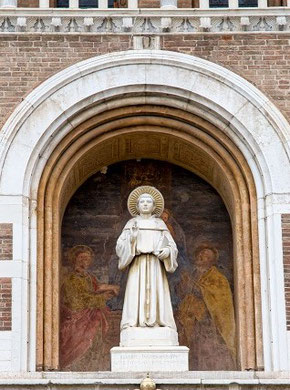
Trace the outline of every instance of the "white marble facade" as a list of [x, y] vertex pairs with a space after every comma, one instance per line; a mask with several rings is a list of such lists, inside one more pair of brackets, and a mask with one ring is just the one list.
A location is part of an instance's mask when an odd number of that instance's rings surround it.
[[14, 242], [13, 261], [0, 261], [0, 276], [13, 277], [13, 323], [11, 332], [0, 332], [0, 371], [35, 371], [36, 315], [36, 203], [39, 180], [47, 159], [63, 137], [75, 126], [90, 116], [89, 110], [84, 110], [88, 105], [93, 106], [105, 98], [115, 94], [123, 95], [129, 92], [139, 93], [151, 91], [158, 97], [161, 93], [170, 94], [173, 104], [178, 104], [219, 126], [237, 146], [246, 158], [253, 174], [258, 198], [259, 241], [260, 255], [263, 335], [265, 371], [283, 371], [290, 369], [288, 335], [286, 325], [283, 279], [282, 244], [280, 217], [282, 213], [290, 213], [290, 147], [290, 131], [289, 124], [272, 102], [250, 83], [226, 69], [202, 59], [179, 53], [163, 51], [132, 50], [127, 52], [112, 53], [90, 59], [65, 69], [46, 81], [26, 97], [7, 121], [0, 133], [0, 210], [1, 222], [13, 223]]

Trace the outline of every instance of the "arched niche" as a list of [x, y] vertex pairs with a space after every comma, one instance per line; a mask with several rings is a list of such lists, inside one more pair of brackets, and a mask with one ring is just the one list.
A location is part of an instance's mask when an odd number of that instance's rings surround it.
[[259, 268], [257, 230], [257, 201], [254, 183], [249, 167], [241, 153], [229, 138], [216, 127], [194, 115], [179, 109], [170, 108], [150, 103], [149, 96], [146, 105], [142, 104], [142, 97], [136, 98], [131, 106], [126, 99], [126, 106], [109, 110], [107, 101], [105, 111], [80, 124], [60, 142], [45, 166], [40, 184], [38, 196], [38, 315], [38, 366], [46, 370], [59, 369], [59, 283], [60, 233], [62, 217], [67, 204], [72, 195], [86, 179], [99, 170], [116, 162], [132, 159], [152, 158], [156, 160], [167, 161], [185, 168], [203, 178], [215, 188], [223, 199], [231, 219], [233, 234], [235, 291], [238, 355], [240, 369], [255, 369], [262, 366]]
[[[167, 275], [171, 293], [171, 300], [178, 333], [179, 345], [189, 347], [189, 371], [234, 371], [240, 368], [236, 363], [236, 346], [234, 308], [234, 290], [232, 236], [232, 229], [229, 215], [221, 198], [211, 185], [191, 172], [181, 167], [164, 161], [148, 159], [133, 159], [115, 163], [97, 172], [86, 180], [73, 195], [66, 208], [62, 222], [61, 233], [59, 347], [60, 371], [110, 371], [110, 349], [120, 344], [120, 327], [127, 276], [127, 272], [118, 270], [118, 260], [115, 249], [117, 240], [130, 215], [127, 209], [127, 199], [130, 192], [139, 185], [150, 185], [159, 189], [164, 196], [165, 210], [161, 215], [178, 247], [178, 266], [175, 272]], [[119, 287], [118, 295], [108, 298], [100, 305], [99, 298], [107, 284]], [[76, 261], [75, 254], [82, 248], [86, 251], [85, 260]]]
[[[242, 369], [264, 368], [271, 371], [288, 370], [288, 361], [282, 249], [279, 231], [281, 227], [280, 214], [285, 210], [290, 191], [289, 141], [290, 137], [289, 123], [270, 100], [250, 83], [227, 69], [197, 57], [169, 51], [131, 50], [124, 52], [117, 52], [91, 58], [67, 68], [51, 77], [30, 93], [10, 116], [0, 132], [0, 193], [2, 210], [13, 209], [13, 223], [17, 224], [18, 255], [29, 278], [23, 277], [20, 288], [22, 293], [21, 320], [14, 324], [15, 332], [21, 336], [23, 353], [19, 363], [20, 370], [58, 369], [58, 308], [59, 227], [64, 208], [72, 194], [85, 179], [104, 165], [138, 156], [160, 159], [182, 166], [194, 172], [212, 184], [223, 198], [235, 226], [234, 241], [239, 294], [240, 363]], [[141, 144], [147, 144], [148, 136], [144, 141], [144, 134], [153, 134], [152, 143], [159, 144], [164, 137], [168, 140], [169, 150], [159, 147], [148, 150]], [[127, 141], [125, 147], [119, 137]]]

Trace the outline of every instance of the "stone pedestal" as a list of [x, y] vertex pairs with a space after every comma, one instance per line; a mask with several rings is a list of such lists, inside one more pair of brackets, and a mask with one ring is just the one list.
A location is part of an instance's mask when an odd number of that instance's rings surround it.
[[147, 346], [145, 347], [154, 346], [178, 346], [178, 335], [176, 331], [168, 327], [156, 327], [152, 328], [146, 327], [131, 327], [121, 331], [120, 340], [120, 347], [130, 347]]
[[187, 347], [179, 346], [154, 346], [148, 347], [143, 346], [139, 347], [115, 347], [111, 349], [111, 371], [118, 372], [136, 372], [141, 371], [145, 372], [164, 371], [188, 371], [188, 354], [189, 350]]
[[115, 347], [111, 349], [111, 371], [117, 372], [160, 371], [188, 371], [188, 358], [189, 348], [178, 345], [178, 335], [176, 331], [167, 327], [145, 328], [135, 327], [125, 329], [121, 332], [120, 343], [120, 347]]

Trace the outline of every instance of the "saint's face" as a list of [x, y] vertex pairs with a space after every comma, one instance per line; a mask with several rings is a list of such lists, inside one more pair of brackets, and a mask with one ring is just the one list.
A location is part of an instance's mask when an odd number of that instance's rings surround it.
[[87, 270], [90, 266], [92, 261], [92, 256], [90, 253], [86, 252], [82, 252], [78, 254], [75, 261], [75, 269], [80, 270], [78, 271], [83, 271]]
[[198, 268], [202, 270], [206, 270], [215, 264], [216, 260], [216, 256], [215, 252], [212, 249], [208, 248], [204, 248], [206, 249], [201, 250], [198, 255], [196, 259], [195, 263]]
[[143, 194], [145, 195], [141, 195], [138, 202], [138, 207], [140, 214], [152, 214], [154, 210], [155, 206], [154, 207], [154, 202], [152, 198], [149, 194]]

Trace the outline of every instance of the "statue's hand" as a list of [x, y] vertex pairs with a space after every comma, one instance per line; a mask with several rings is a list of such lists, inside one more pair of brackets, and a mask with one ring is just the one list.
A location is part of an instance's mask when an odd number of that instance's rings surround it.
[[158, 257], [160, 260], [164, 260], [166, 258], [170, 255], [170, 249], [168, 248], [165, 248], [161, 249], [161, 250], [158, 256]]
[[137, 241], [136, 240], [139, 232], [139, 228], [136, 221], [135, 220], [134, 224], [130, 230], [131, 236], [131, 242]]

